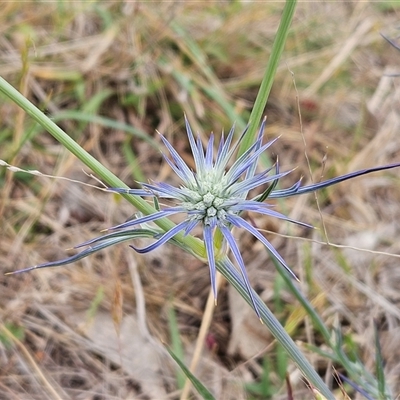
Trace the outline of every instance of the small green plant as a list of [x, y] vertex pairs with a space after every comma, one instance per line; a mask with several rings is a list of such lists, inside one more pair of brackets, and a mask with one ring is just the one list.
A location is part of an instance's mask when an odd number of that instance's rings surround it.
[[15, 339], [19, 341], [23, 340], [25, 336], [24, 329], [24, 328], [15, 324], [10, 322], [6, 322], [0, 331], [0, 342], [7, 348], [11, 348], [13, 345], [13, 339]]

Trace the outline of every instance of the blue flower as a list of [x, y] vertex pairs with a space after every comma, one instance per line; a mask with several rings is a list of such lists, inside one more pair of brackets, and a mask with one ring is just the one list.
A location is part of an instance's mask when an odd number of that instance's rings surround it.
[[[112, 192], [130, 194], [158, 199], [169, 199], [176, 203], [172, 206], [166, 207], [152, 214], [136, 218], [108, 229], [109, 233], [76, 246], [76, 248], [88, 246], [84, 251], [63, 260], [45, 263], [11, 273], [23, 272], [38, 268], [50, 267], [68, 264], [114, 244], [140, 237], [155, 238], [155, 242], [144, 248], [131, 247], [139, 253], [147, 253], [167, 242], [174, 240], [174, 236], [181, 232], [188, 236], [196, 226], [201, 225], [213, 292], [217, 299], [216, 276], [216, 261], [224, 257], [229, 248], [239, 267], [255, 310], [258, 314], [243, 260], [237, 243], [232, 233], [233, 227], [243, 228], [255, 236], [296, 280], [297, 278], [281, 256], [267, 239], [253, 226], [243, 218], [243, 212], [248, 211], [270, 216], [311, 228], [308, 224], [294, 220], [272, 209], [272, 205], [264, 202], [267, 198], [273, 199], [293, 196], [311, 192], [355, 177], [377, 171], [399, 167], [400, 163], [362, 170], [308, 186], [301, 186], [301, 179], [288, 189], [275, 189], [279, 180], [292, 171], [280, 172], [278, 162], [272, 167], [258, 173], [256, 169], [259, 158], [277, 139], [263, 144], [265, 119], [261, 125], [256, 141], [251, 147], [234, 161], [234, 156], [246, 132], [244, 131], [236, 143], [232, 144], [234, 133], [233, 126], [226, 138], [222, 135], [214, 158], [214, 138], [212, 134], [204, 151], [200, 137], [195, 138], [186, 117], [185, 120], [187, 133], [195, 164], [196, 170], [191, 170], [182, 158], [164, 136], [159, 134], [169, 152], [170, 158], [163, 154], [166, 161], [182, 182], [179, 188], [163, 182], [141, 183], [142, 189], [108, 188]], [[162, 232], [148, 223], [174, 214], [184, 214], [184, 219], [167, 232]], [[248, 200], [248, 195], [251, 190], [267, 184], [267, 190], [255, 197]]]
[[311, 228], [310, 225], [293, 220], [272, 209], [270, 204], [260, 202], [256, 199], [246, 199], [250, 190], [266, 184], [275, 185], [278, 180], [290, 172], [279, 173], [278, 163], [275, 174], [270, 174], [272, 167], [256, 175], [256, 168], [260, 155], [278, 139], [262, 144], [265, 120], [262, 124], [256, 142], [228, 168], [230, 162], [246, 130], [235, 144], [231, 146], [234, 133], [234, 126], [230, 131], [226, 139], [222, 136], [214, 160], [214, 135], [210, 137], [206, 150], [204, 152], [200, 137], [195, 138], [187, 120], [185, 119], [187, 133], [196, 168], [195, 172], [191, 170], [165, 137], [161, 135], [161, 139], [170, 153], [171, 159], [163, 155], [166, 161], [183, 183], [179, 188], [162, 182], [150, 184], [141, 183], [143, 190], [113, 188], [108, 190], [116, 192], [145, 195], [175, 200], [178, 205], [166, 208], [154, 214], [135, 219], [113, 227], [108, 230], [121, 230], [179, 213], [185, 214], [186, 218], [172, 229], [165, 233], [154, 243], [144, 248], [131, 247], [139, 253], [147, 253], [167, 242], [182, 230], [186, 236], [198, 225], [202, 226], [203, 236], [210, 272], [211, 284], [215, 299], [217, 298], [216, 278], [216, 258], [225, 254], [217, 254], [216, 247], [222, 248], [226, 246], [216, 246], [214, 238], [218, 228], [222, 234], [224, 243], [228, 245], [240, 269], [250, 296], [254, 302], [250, 285], [242, 257], [232, 231], [234, 226], [246, 229], [266, 246], [293, 277], [297, 279], [284, 260], [264, 236], [240, 215], [246, 211], [251, 211], [299, 224]]

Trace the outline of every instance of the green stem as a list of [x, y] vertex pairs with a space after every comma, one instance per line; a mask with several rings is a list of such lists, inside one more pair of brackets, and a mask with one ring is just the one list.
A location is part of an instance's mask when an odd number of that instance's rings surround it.
[[303, 296], [303, 295], [294, 282], [293, 278], [290, 277], [285, 269], [272, 253], [268, 252], [270, 257], [279, 273], [288, 287], [291, 293], [295, 296], [311, 319], [314, 325], [319, 331], [322, 335], [327, 345], [331, 348], [333, 348], [333, 345], [331, 335], [328, 329], [316, 311], [310, 303], [307, 298]]
[[250, 126], [242, 142], [238, 151], [238, 157], [244, 153], [255, 141], [257, 130], [260, 124], [267, 102], [275, 77], [277, 69], [285, 44], [293, 17], [297, 1], [298, 0], [287, 0], [285, 4], [279, 26], [262, 82], [250, 116]]
[[[312, 366], [271, 311], [253, 290], [254, 298], [261, 317], [262, 322], [265, 324], [276, 339], [286, 351], [290, 358], [295, 362], [299, 369], [307, 379], [327, 400], [336, 400], [332, 393]], [[241, 295], [252, 308], [253, 304], [243, 280], [229, 259], [226, 257], [217, 263], [218, 270], [227, 280]]]
[[[44, 128], [58, 141], [88, 167], [103, 181], [111, 187], [127, 187], [125, 183], [122, 181], [86, 151], [48, 117], [5, 80], [0, 76], [0, 91], [22, 108], [28, 114]], [[184, 237], [183, 234], [177, 234], [176, 240], [181, 241], [183, 246], [189, 246], [193, 253], [204, 258], [204, 247], [201, 241], [191, 236]], [[153, 207], [140, 197], [126, 194], [122, 194], [127, 200], [145, 215], [149, 215], [156, 212]], [[166, 218], [154, 221], [159, 227], [165, 231], [172, 229], [175, 226], [173, 222]]]

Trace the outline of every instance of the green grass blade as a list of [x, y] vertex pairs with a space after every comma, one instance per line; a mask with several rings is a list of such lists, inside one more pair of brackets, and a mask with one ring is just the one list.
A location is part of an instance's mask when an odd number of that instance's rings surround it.
[[238, 152], [238, 157], [244, 153], [254, 142], [256, 137], [258, 127], [261, 121], [266, 104], [272, 87], [279, 62], [282, 54], [296, 6], [297, 0], [287, 0], [283, 11], [281, 20], [271, 52], [271, 53], [263, 79], [250, 117], [250, 126], [242, 142]]
[[[175, 311], [173, 307], [172, 302], [168, 308], [168, 322], [170, 333], [172, 349], [173, 352], [180, 361], [184, 358], [184, 353], [182, 343], [180, 337], [176, 315]], [[178, 387], [181, 391], [185, 384], [185, 375], [182, 369], [177, 372], [177, 380]]]
[[375, 364], [376, 374], [378, 383], [379, 399], [388, 399], [386, 391], [386, 385], [384, 371], [384, 361], [382, 355], [381, 347], [379, 338], [379, 334], [376, 321], [374, 321], [374, 325], [375, 347]]
[[57, 114], [52, 117], [53, 122], [56, 122], [66, 120], [73, 120], [98, 124], [111, 129], [120, 130], [125, 132], [146, 142], [151, 145], [155, 149], [159, 150], [159, 144], [152, 138], [143, 131], [139, 129], [121, 122], [116, 121], [102, 116], [88, 114], [81, 111], [68, 110], [70, 111], [64, 111]]
[[213, 396], [203, 384], [196, 378], [182, 362], [172, 351], [172, 350], [167, 347], [166, 346], [167, 351], [176, 362], [199, 393], [205, 400], [216, 400]]
[[283, 266], [276, 260], [272, 254], [268, 252], [271, 259], [280, 275], [291, 292], [296, 298], [300, 303], [307, 313], [311, 319], [314, 325], [319, 331], [323, 336], [326, 343], [331, 347], [331, 335], [329, 331], [316, 311], [312, 306], [309, 301], [305, 298], [296, 285], [293, 280], [287, 273]]

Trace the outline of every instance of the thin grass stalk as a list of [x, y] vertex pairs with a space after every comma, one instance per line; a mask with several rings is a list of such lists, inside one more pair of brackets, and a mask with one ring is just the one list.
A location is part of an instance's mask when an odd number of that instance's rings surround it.
[[333, 348], [332, 339], [331, 334], [326, 326], [316, 311], [310, 303], [306, 297], [304, 297], [300, 290], [296, 285], [292, 278], [288, 274], [276, 258], [270, 253], [268, 253], [276, 268], [291, 292], [296, 298], [300, 303], [311, 319], [313, 324], [322, 335], [327, 345]]
[[260, 124], [267, 102], [275, 77], [279, 62], [281, 58], [289, 31], [296, 6], [297, 0], [287, 0], [285, 4], [280, 22], [268, 62], [259, 91], [250, 116], [250, 125], [238, 151], [238, 157], [244, 153], [254, 142], [257, 134], [257, 130]]
[[[276, 339], [286, 351], [309, 382], [324, 396], [329, 400], [335, 400], [335, 398], [324, 382], [299, 349], [272, 312], [253, 290], [253, 295], [257, 306], [259, 310], [262, 322], [265, 324]], [[238, 272], [234, 273], [235, 268], [227, 257], [217, 263], [220, 272], [228, 281], [241, 295], [252, 308], [253, 304], [242, 278]]]

